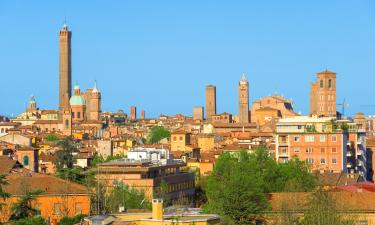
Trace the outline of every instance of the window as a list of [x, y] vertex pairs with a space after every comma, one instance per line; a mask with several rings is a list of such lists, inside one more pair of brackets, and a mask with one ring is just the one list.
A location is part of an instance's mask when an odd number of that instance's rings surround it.
[[306, 149], [306, 153], [313, 153], [313, 148], [311, 147], [307, 147]]
[[174, 143], [175, 142], [177, 141], [177, 137], [174, 136], [173, 139]]
[[61, 203], [54, 203], [53, 210], [54, 214], [56, 215], [60, 215], [61, 213]]
[[325, 135], [320, 135], [320, 142], [325, 142], [325, 139], [326, 141]]
[[325, 148], [321, 148], [321, 153], [325, 153]]
[[321, 158], [320, 160], [320, 164], [325, 164], [326, 163], [325, 158]]
[[28, 166], [29, 164], [29, 156], [24, 156], [23, 159], [23, 164], [24, 166]]
[[307, 158], [306, 161], [307, 163], [312, 164], [314, 163], [314, 159], [312, 158]]
[[77, 118], [81, 118], [81, 113], [79, 112], [77, 112]]
[[329, 83], [328, 84], [329, 88], [332, 88], [332, 81], [333, 80], [329, 79]]
[[73, 111], [71, 114], [72, 119], [73, 118], [75, 117], [75, 113]]
[[324, 85], [323, 80], [320, 80], [320, 88], [323, 88]]
[[305, 138], [305, 142], [314, 142], [314, 136], [312, 135], [306, 135]]
[[67, 118], [65, 121], [65, 126], [67, 130], [69, 127], [69, 120]]
[[332, 141], [335, 142], [337, 141], [337, 139], [336, 135], [333, 135], [332, 137]]
[[336, 158], [332, 158], [332, 164], [337, 164], [337, 159]]
[[282, 153], [285, 154], [287, 153], [287, 151], [286, 147], [282, 147], [281, 150]]
[[299, 147], [294, 147], [294, 153], [299, 153], [300, 150]]
[[82, 203], [76, 203], [75, 206], [75, 213], [78, 214], [82, 214], [82, 210], [83, 208]]
[[337, 152], [336, 148], [332, 148], [332, 153], [336, 153]]
[[180, 135], [179, 140], [182, 141], [183, 139], [182, 135], [181, 137]]
[[294, 142], [299, 142], [299, 138], [300, 140], [299, 136], [294, 136]]

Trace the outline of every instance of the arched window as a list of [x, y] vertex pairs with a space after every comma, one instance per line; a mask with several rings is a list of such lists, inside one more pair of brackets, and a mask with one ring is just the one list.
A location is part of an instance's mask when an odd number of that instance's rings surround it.
[[323, 80], [320, 80], [320, 88], [323, 88]]
[[24, 166], [28, 166], [29, 164], [29, 156], [24, 156], [23, 160], [23, 164]]
[[330, 89], [332, 86], [332, 81], [333, 80], [329, 79], [329, 85], [328, 85]]

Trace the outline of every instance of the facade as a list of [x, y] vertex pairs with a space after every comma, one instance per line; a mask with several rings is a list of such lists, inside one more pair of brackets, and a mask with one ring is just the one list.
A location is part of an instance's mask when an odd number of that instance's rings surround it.
[[338, 121], [333, 117], [325, 117], [321, 118], [315, 117], [299, 116], [299, 117], [280, 119], [276, 126], [276, 160], [279, 162], [284, 162], [296, 157], [309, 163], [313, 171], [325, 171], [353, 173], [358, 173], [365, 178], [367, 173], [366, 162], [366, 134], [364, 129], [358, 128], [356, 124], [349, 121]]
[[249, 103], [249, 86], [248, 81], [244, 74], [243, 74], [239, 82], [238, 90], [239, 92], [239, 106], [238, 123], [245, 124], [250, 123]]
[[206, 119], [209, 120], [211, 119], [212, 115], [215, 115], [216, 113], [216, 86], [212, 85], [207, 85], [206, 88]]
[[145, 119], [145, 110], [141, 110], [141, 119]]
[[220, 114], [214, 115], [212, 117], [212, 121], [210, 121], [214, 124], [217, 123], [221, 123], [225, 124], [232, 123], [232, 121], [233, 123], [232, 114], [225, 112]]
[[251, 121], [258, 124], [262, 126], [268, 122], [272, 121], [276, 121], [280, 118], [287, 118], [299, 115], [295, 112], [294, 112], [292, 99], [291, 101], [281, 96], [274, 94], [274, 95], [261, 98], [256, 100], [252, 103], [251, 112]]
[[336, 73], [327, 70], [322, 72], [317, 73], [317, 80], [315, 83], [311, 83], [310, 92], [310, 114], [315, 115], [329, 117], [336, 117]]
[[192, 199], [195, 192], [195, 177], [194, 173], [186, 172], [182, 172], [181, 169], [187, 165], [183, 161], [171, 159], [170, 154], [163, 149], [147, 148], [143, 148], [141, 149], [134, 149], [128, 152], [128, 157], [123, 159], [113, 161], [99, 164], [97, 172], [97, 179], [110, 189], [117, 182], [121, 182], [134, 188], [144, 191], [145, 195], [151, 200], [157, 193], [156, 191], [162, 182], [166, 182], [167, 186], [167, 194], [170, 200], [181, 198]]
[[69, 109], [69, 100], [71, 96], [71, 37], [72, 33], [68, 29], [67, 25], [65, 23], [61, 31], [60, 29], [59, 36], [60, 61], [59, 68], [59, 109], [61, 110], [65, 109]]
[[16, 203], [20, 197], [24, 194], [26, 188], [30, 188], [32, 190], [43, 190], [42, 194], [38, 195], [32, 203], [33, 208], [36, 208], [40, 210], [40, 215], [45, 219], [51, 221], [51, 224], [56, 224], [63, 216], [72, 216], [80, 214], [88, 215], [90, 212], [90, 191], [84, 186], [57, 178], [53, 176], [34, 173], [27, 173], [23, 174], [13, 173], [6, 176], [8, 184], [3, 186], [4, 191], [9, 192], [12, 196], [4, 201], [1, 198], [0, 202], [5, 203], [0, 214], [0, 221], [3, 222], [8, 221], [11, 214], [11, 208], [12, 204]]
[[191, 133], [183, 131], [184, 130], [177, 130], [171, 133], [170, 143], [171, 147], [170, 146], [171, 151], [187, 151], [192, 150], [191, 143]]
[[203, 121], [204, 117], [203, 113], [204, 113], [203, 107], [201, 106], [195, 106], [193, 109], [193, 120], [196, 121]]

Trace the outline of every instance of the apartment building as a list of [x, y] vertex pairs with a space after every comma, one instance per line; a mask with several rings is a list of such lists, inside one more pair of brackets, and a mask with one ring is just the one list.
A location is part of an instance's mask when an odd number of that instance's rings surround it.
[[276, 160], [279, 162], [285, 162], [295, 157], [305, 161], [311, 165], [311, 171], [325, 171], [353, 173], [358, 173], [365, 178], [367, 171], [366, 164], [366, 134], [365, 129], [363, 129], [355, 123], [347, 120], [338, 120], [334, 117], [319, 117], [297, 116], [297, 117], [281, 119], [276, 125]]
[[183, 197], [191, 200], [195, 192], [195, 173], [183, 172], [182, 170], [187, 164], [181, 160], [172, 159], [171, 155], [165, 149], [147, 148], [137, 148], [128, 152], [127, 158], [116, 160], [98, 165], [97, 176], [98, 181], [104, 184], [108, 188], [110, 189], [119, 182], [121, 182], [133, 188], [144, 191], [145, 194], [150, 200], [155, 197], [155, 192], [162, 182], [166, 182], [167, 186], [167, 195], [172, 200]]

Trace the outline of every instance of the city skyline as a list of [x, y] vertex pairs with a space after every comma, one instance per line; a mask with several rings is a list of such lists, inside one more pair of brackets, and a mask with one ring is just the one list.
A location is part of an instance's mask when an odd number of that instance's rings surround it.
[[[0, 59], [5, 62], [2, 70], [4, 82], [21, 85], [16, 89], [9, 85], [1, 89], [1, 94], [8, 97], [0, 109], [0, 113], [8, 115], [16, 115], [24, 110], [30, 95], [35, 95], [38, 107], [48, 109], [53, 108], [57, 109], [58, 101], [57, 87], [58, 83], [58, 33], [64, 21], [62, 14], [66, 14], [68, 26], [73, 33], [72, 42], [72, 83], [85, 84], [83, 89], [90, 88], [95, 79], [102, 93], [103, 111], [115, 111], [120, 108], [128, 113], [131, 105], [145, 110], [148, 117], [155, 117], [161, 114], [174, 114], [181, 113], [192, 115], [192, 108], [197, 105], [205, 106], [205, 85], [214, 84], [217, 89], [217, 113], [226, 112], [237, 114], [238, 102], [237, 83], [242, 73], [246, 73], [249, 83], [250, 107], [254, 100], [268, 95], [276, 91], [295, 101], [295, 111], [305, 114], [309, 113], [309, 84], [315, 80], [316, 73], [327, 69], [337, 73], [337, 104], [341, 103], [345, 97], [350, 106], [345, 113], [352, 116], [358, 110], [372, 115], [375, 108], [360, 106], [371, 105], [371, 81], [373, 81], [371, 62], [375, 58], [374, 53], [375, 45], [369, 41], [374, 34], [365, 19], [375, 20], [369, 13], [375, 6], [368, 1], [364, 1], [353, 9], [362, 12], [362, 17], [348, 18], [337, 23], [337, 19], [344, 19], [343, 14], [337, 13], [338, 18], [327, 17], [327, 21], [312, 21], [312, 14], [319, 8], [313, 5], [313, 10], [304, 17], [297, 12], [288, 17], [285, 12], [280, 15], [282, 20], [279, 25], [285, 28], [292, 25], [290, 37], [277, 29], [264, 32], [272, 26], [271, 21], [261, 21], [259, 25], [251, 21], [257, 14], [250, 14], [241, 15], [246, 22], [241, 22], [241, 16], [230, 17], [238, 6], [224, 11], [225, 3], [215, 7], [207, 14], [216, 15], [221, 12], [228, 12], [227, 25], [219, 29], [220, 21], [214, 21], [207, 15], [195, 14], [198, 18], [182, 18], [177, 12], [185, 12], [180, 6], [172, 4], [172, 8], [177, 10], [169, 16], [162, 16], [161, 5], [114, 4], [105, 5], [110, 8], [117, 5], [126, 12], [123, 17], [120, 10], [114, 10], [114, 15], [110, 16], [104, 12], [107, 17], [100, 20], [93, 15], [100, 5], [96, 3], [88, 5], [89, 16], [85, 19], [77, 12], [84, 6], [77, 4], [74, 9], [56, 10], [60, 5], [53, 5], [51, 12], [26, 20], [27, 15], [22, 15], [20, 20], [11, 22], [12, 14], [38, 5], [0, 3], [6, 10], [0, 14], [0, 18], [6, 21], [3, 27], [4, 36], [0, 37], [2, 47], [8, 54], [2, 54]], [[147, 12], [136, 15], [130, 12], [132, 7], [145, 9], [155, 13], [160, 30], [152, 30], [152, 17], [139, 18]], [[306, 34], [298, 32], [295, 19], [300, 17], [305, 19], [298, 23], [312, 25], [312, 31], [305, 30]], [[239, 31], [240, 27], [230, 28], [230, 25], [250, 25], [251, 29], [243, 26], [244, 37], [235, 32], [228, 34], [224, 31]], [[304, 36], [320, 29], [325, 32], [327, 40], [317, 35], [309, 39]], [[329, 26], [335, 22], [336, 31], [347, 31], [346, 35], [335, 41], [335, 29]], [[29, 33], [29, 27], [19, 25], [37, 20], [32, 27], [40, 32]], [[116, 24], [129, 28], [126, 32], [112, 31]], [[276, 12], [277, 2], [268, 9], [259, 6], [265, 12]], [[321, 48], [317, 50], [307, 44], [315, 39]], [[351, 39], [356, 31], [359, 38], [358, 43], [353, 44]], [[322, 14], [329, 11], [331, 4], [325, 8], [319, 9]], [[195, 12], [192, 4], [187, 5], [187, 12]], [[353, 90], [359, 85], [363, 88], [359, 94]], [[353, 10], [347, 2], [342, 7], [347, 10]], [[208, 23], [214, 23], [214, 27], [205, 32], [204, 28], [210, 27]], [[248, 38], [251, 33], [260, 34], [254, 39]], [[148, 34], [156, 35], [153, 40], [146, 39]], [[293, 39], [291, 34], [299, 34], [301, 39]], [[175, 17], [182, 25], [177, 22], [172, 23], [168, 20]], [[211, 9], [208, 3], [201, 5], [204, 9]], [[357, 73], [361, 73], [365, 82], [358, 79]], [[251, 9], [251, 4], [241, 3], [247, 9]], [[283, 58], [279, 58], [284, 51], [289, 53]], [[221, 34], [215, 42], [212, 38], [217, 34]], [[272, 35], [279, 35], [277, 40], [272, 40]], [[353, 22], [352, 26], [345, 26], [348, 21]], [[198, 26], [199, 17], [204, 25]], [[117, 21], [113, 20], [115, 16], [122, 18]], [[160, 52], [166, 46], [166, 52]], [[88, 18], [92, 19], [94, 23], [90, 23]], [[240, 43], [232, 43], [236, 39]], [[341, 106], [336, 109], [341, 112]], [[143, 27], [136, 24], [149, 26]]]

